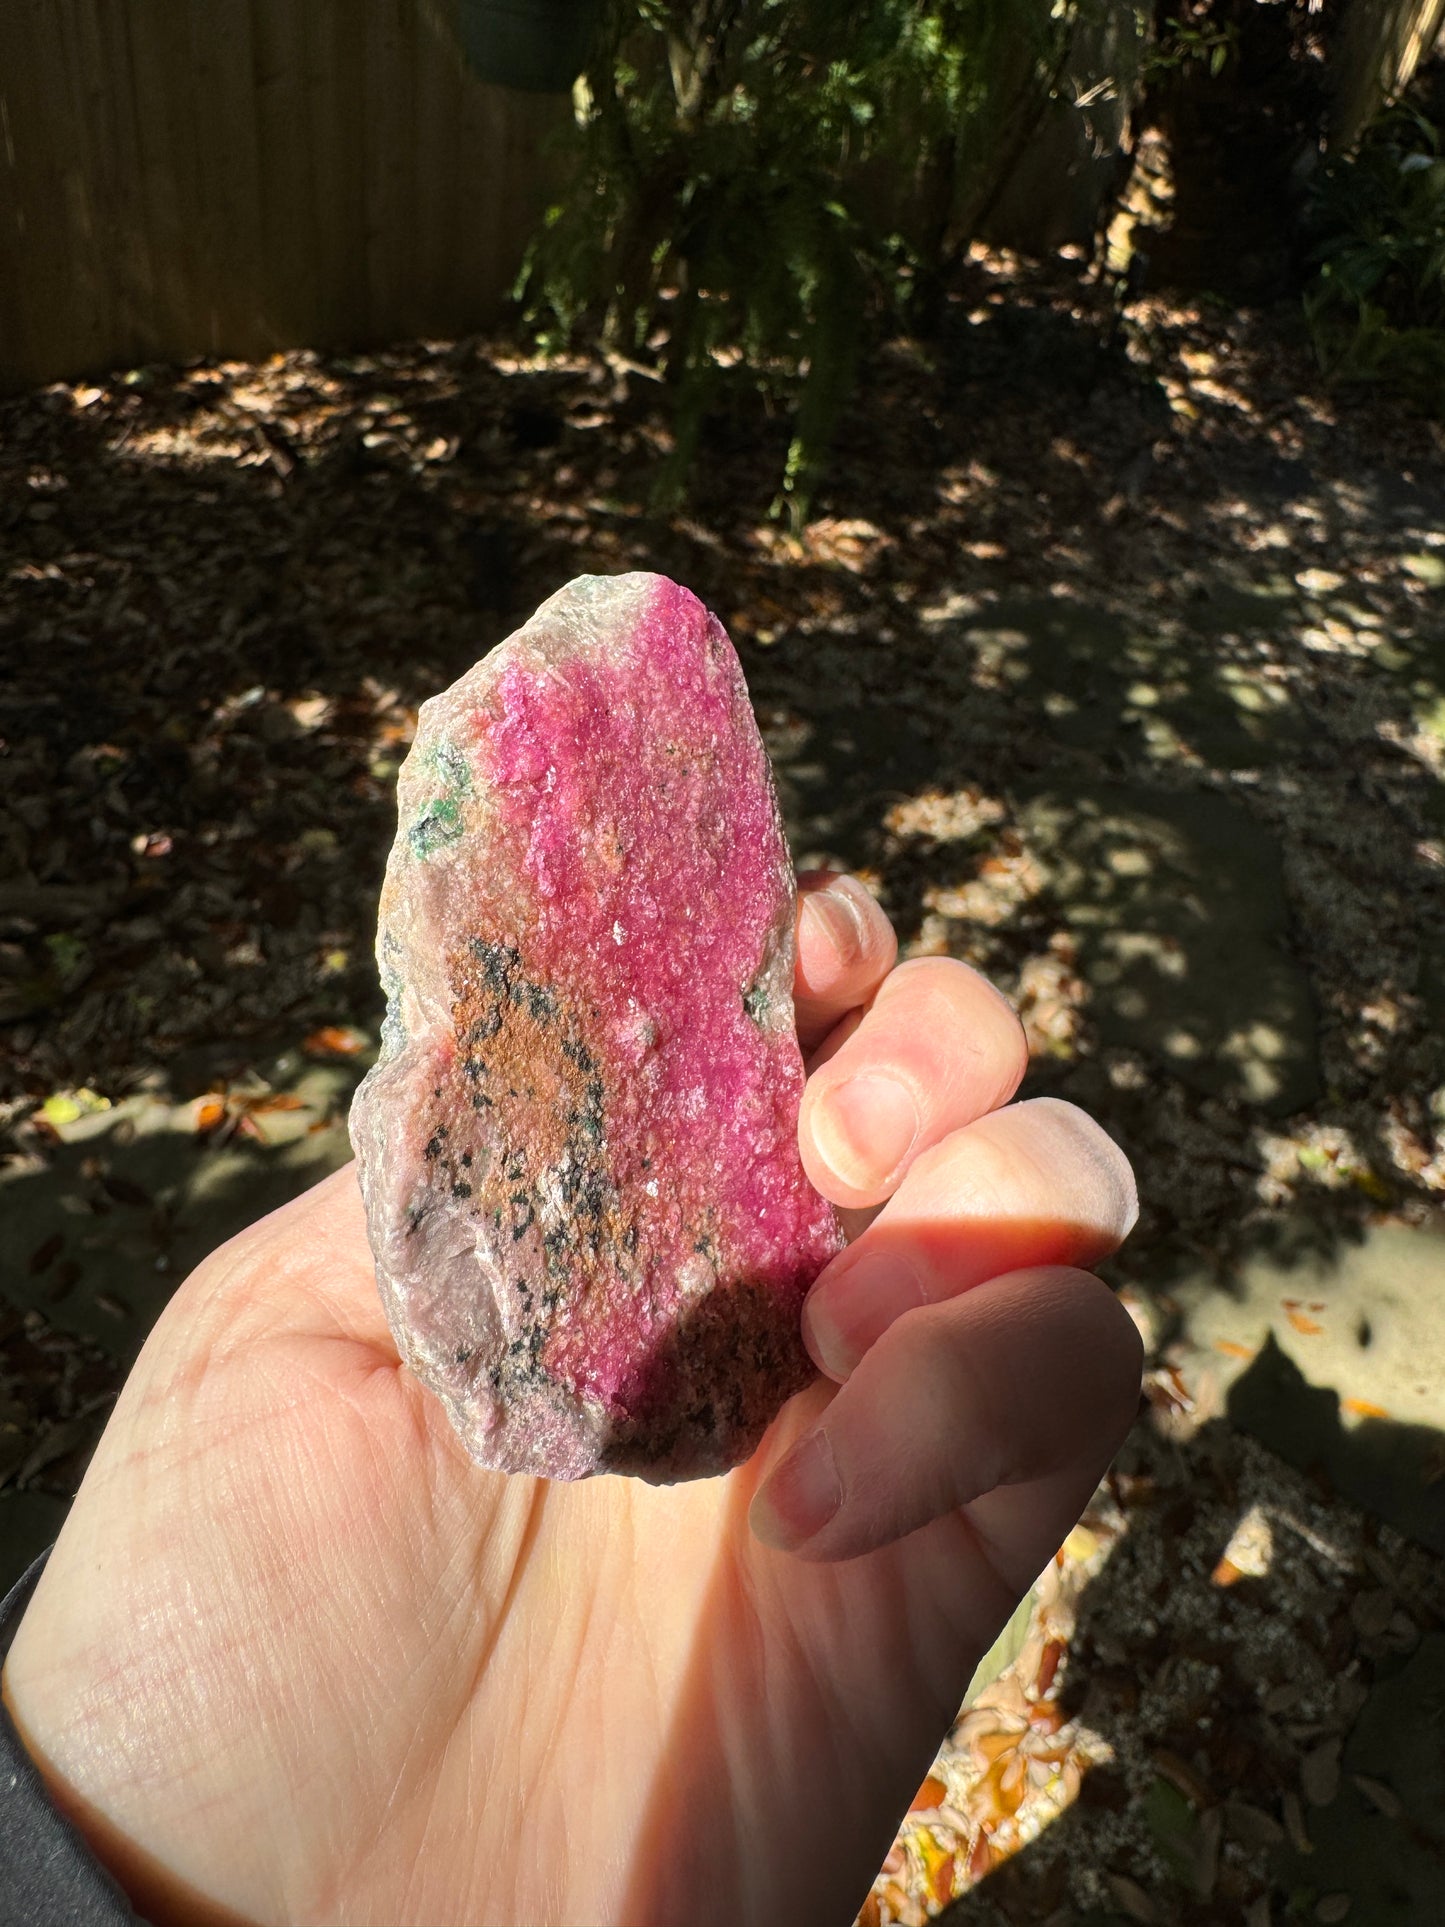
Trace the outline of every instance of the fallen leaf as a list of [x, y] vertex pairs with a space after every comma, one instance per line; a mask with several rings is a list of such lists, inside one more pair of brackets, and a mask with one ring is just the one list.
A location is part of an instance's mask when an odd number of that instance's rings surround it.
[[953, 1898], [955, 1869], [955, 1856], [951, 1851], [942, 1855], [929, 1869], [929, 1883], [933, 1897], [940, 1906], [947, 1904]]
[[1159, 1920], [1160, 1916], [1154, 1903], [1142, 1887], [1127, 1876], [1112, 1873], [1107, 1876], [1108, 1884], [1116, 1902], [1129, 1917], [1150, 1927]]
[[1251, 1360], [1257, 1356], [1257, 1349], [1234, 1341], [1221, 1339], [1214, 1341], [1214, 1349], [1223, 1355], [1245, 1361]]
[[102, 1187], [108, 1196], [117, 1202], [128, 1206], [149, 1207], [154, 1202], [150, 1193], [137, 1183], [121, 1176], [107, 1174], [101, 1178]]
[[1294, 1330], [1303, 1335], [1322, 1335], [1323, 1327], [1315, 1321], [1296, 1309], [1289, 1308], [1287, 1312], [1288, 1321]]
[[991, 1872], [1002, 1856], [996, 1855], [988, 1829], [981, 1829], [974, 1841], [967, 1864], [967, 1877], [970, 1883], [981, 1881]]
[[1350, 1602], [1350, 1618], [1357, 1632], [1364, 1638], [1377, 1638], [1387, 1630], [1394, 1613], [1396, 1600], [1388, 1590], [1380, 1589], [1357, 1593]]
[[1308, 1803], [1316, 1807], [1327, 1807], [1331, 1805], [1338, 1791], [1340, 1779], [1341, 1740], [1335, 1737], [1318, 1746], [1303, 1759], [1300, 1771], [1301, 1788]]
[[355, 1055], [365, 1049], [368, 1041], [364, 1033], [354, 1027], [330, 1025], [322, 1027], [310, 1034], [301, 1046], [307, 1055], [318, 1056], [334, 1055], [347, 1056]]
[[910, 1811], [924, 1811], [941, 1806], [947, 1797], [947, 1788], [943, 1781], [931, 1774], [926, 1777], [919, 1790], [910, 1803]]
[[1351, 1776], [1354, 1784], [1364, 1797], [1372, 1803], [1387, 1819], [1398, 1820], [1404, 1809], [1398, 1795], [1386, 1783], [1365, 1775], [1356, 1774]]
[[1063, 1555], [1066, 1559], [1081, 1563], [1087, 1562], [1099, 1551], [1101, 1541], [1089, 1528], [1082, 1525], [1076, 1525], [1067, 1536], [1061, 1549]]
[[1211, 1789], [1189, 1763], [1168, 1748], [1159, 1747], [1151, 1750], [1151, 1758], [1160, 1775], [1174, 1786], [1194, 1807], [1202, 1809], [1214, 1806], [1215, 1796]]
[[72, 1092], [56, 1093], [46, 1098], [39, 1112], [51, 1126], [58, 1128], [74, 1122], [84, 1116], [101, 1113], [111, 1108], [110, 1100], [84, 1086]]
[[944, 1846], [927, 1826], [917, 1829], [917, 1844], [924, 1863], [925, 1880], [932, 1896], [941, 1905], [952, 1899], [955, 1858], [952, 1849]]
[[1056, 1702], [1050, 1699], [1041, 1699], [1031, 1704], [1029, 1715], [1030, 1725], [1033, 1730], [1047, 1734], [1056, 1733], [1065, 1723], [1063, 1711]]
[[60, 1253], [64, 1245], [64, 1233], [55, 1233], [45, 1240], [32, 1253], [28, 1262], [29, 1273], [33, 1276], [43, 1273]]
[[59, 1303], [68, 1295], [82, 1275], [82, 1267], [75, 1259], [67, 1259], [57, 1266], [46, 1288], [46, 1298], [51, 1303]]
[[1034, 1684], [1037, 1695], [1042, 1698], [1048, 1695], [1059, 1666], [1067, 1651], [1065, 1643], [1057, 1639], [1050, 1639], [1045, 1641], [1036, 1678]]
[[1299, 1854], [1313, 1854], [1314, 1844], [1308, 1834], [1302, 1805], [1297, 1794], [1291, 1789], [1285, 1791], [1282, 1802], [1282, 1809], [1286, 1833], [1292, 1845]]
[[1386, 1408], [1371, 1401], [1353, 1397], [1346, 1397], [1341, 1400], [1342, 1410], [1355, 1417], [1388, 1419], [1391, 1415]]

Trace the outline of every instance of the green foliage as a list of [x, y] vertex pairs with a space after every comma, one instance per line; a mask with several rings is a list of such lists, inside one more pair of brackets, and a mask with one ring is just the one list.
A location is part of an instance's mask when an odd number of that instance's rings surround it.
[[1310, 212], [1318, 274], [1305, 296], [1306, 313], [1320, 363], [1335, 379], [1389, 383], [1433, 414], [1445, 414], [1445, 165], [1439, 129], [1419, 111], [1401, 105], [1387, 114], [1366, 136], [1356, 153], [1326, 166]]
[[795, 524], [806, 518], [830, 437], [850, 397], [867, 327], [916, 325], [921, 298], [966, 236], [958, 215], [987, 184], [1006, 134], [1043, 106], [1046, 59], [1067, 39], [1078, 0], [765, 0], [613, 0], [592, 63], [577, 90], [578, 146], [569, 193], [550, 210], [517, 284], [527, 318], [546, 349], [586, 336], [627, 357], [655, 354], [673, 393], [674, 446], [654, 489], [661, 504], [679, 499], [696, 456], [704, 422], [729, 368], [790, 410], [792, 432], [778, 504]]
[[1206, 68], [1210, 78], [1218, 78], [1231, 57], [1238, 53], [1239, 31], [1234, 21], [1218, 26], [1209, 21], [1184, 21], [1172, 16], [1166, 20], [1145, 60], [1145, 70], [1149, 75], [1177, 72], [1199, 66]]

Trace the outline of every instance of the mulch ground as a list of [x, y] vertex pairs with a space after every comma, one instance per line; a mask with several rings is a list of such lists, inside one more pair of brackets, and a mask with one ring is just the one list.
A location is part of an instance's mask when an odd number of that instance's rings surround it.
[[[908, 948], [967, 957], [1018, 999], [1036, 1056], [1033, 1085], [1087, 1102], [1136, 1158], [1145, 1210], [1114, 1275], [1158, 1339], [1140, 1431], [1041, 1595], [1023, 1656], [955, 1734], [869, 1901], [869, 1922], [920, 1921], [959, 1894], [966, 1919], [1267, 1920], [1284, 1854], [1307, 1866], [1311, 1826], [1337, 1793], [1348, 1734], [1370, 1688], [1442, 1623], [1440, 1565], [1250, 1445], [1178, 1386], [1166, 1349], [1170, 1280], [1293, 1240], [1315, 1248], [1437, 1213], [1445, 1178], [1445, 942], [1444, 466], [1439, 432], [1380, 399], [1326, 393], [1294, 317], [1148, 299], [1120, 314], [1066, 262], [1044, 269], [977, 252], [934, 343], [881, 346], [839, 435], [832, 478], [799, 536], [768, 516], [788, 442], [786, 417], [724, 386], [687, 512], [652, 515], [645, 488], [670, 443], [661, 384], [617, 359], [532, 360], [499, 338], [158, 370], [51, 388], [0, 408], [0, 1151], [10, 1174], [43, 1178], [61, 1120], [141, 1090], [195, 1106], [203, 1133], [255, 1096], [255, 1067], [307, 1040], [374, 1036], [381, 1006], [369, 949], [396, 777], [419, 707], [571, 575], [645, 566], [683, 579], [721, 614], [739, 647], [789, 807], [797, 857], [855, 866], [878, 892]], [[1310, 1100], [1283, 1114], [1111, 1030], [1070, 903], [1019, 802], [1040, 781], [1207, 790], [1246, 810], [1277, 849], [1288, 950], [1310, 987]], [[13, 1488], [71, 1492], [114, 1391], [115, 1367], [65, 1328], [64, 1295], [85, 1286], [52, 1251], [4, 1251], [4, 1264], [62, 1279], [53, 1312], [0, 1313], [0, 1469]], [[1119, 631], [1121, 663], [1056, 673], [979, 613], [1040, 606]], [[155, 1209], [96, 1158], [85, 1209]], [[1297, 1878], [1293, 1905], [1343, 1920], [1352, 1896]], [[1364, 1773], [1382, 1818], [1400, 1794]]]

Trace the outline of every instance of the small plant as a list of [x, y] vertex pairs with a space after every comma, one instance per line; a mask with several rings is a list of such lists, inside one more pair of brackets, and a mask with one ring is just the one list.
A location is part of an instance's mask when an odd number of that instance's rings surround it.
[[1145, 60], [1146, 73], [1155, 74], [1180, 71], [1203, 66], [1211, 78], [1218, 78], [1231, 57], [1238, 53], [1239, 29], [1233, 21], [1220, 26], [1208, 20], [1186, 21], [1171, 17], [1166, 20]]
[[1305, 297], [1305, 310], [1320, 365], [1338, 380], [1386, 382], [1432, 413], [1445, 415], [1445, 167], [1440, 130], [1423, 113], [1403, 104], [1389, 111], [1365, 137], [1356, 153], [1326, 165], [1309, 216], [1317, 274]]
[[742, 0], [611, 0], [589, 69], [576, 90], [578, 139], [569, 191], [549, 212], [517, 284], [524, 312], [543, 347], [557, 348], [585, 333], [625, 356], [654, 356], [672, 391], [674, 444], [653, 489], [660, 507], [677, 502], [688, 482], [706, 418], [729, 368], [789, 410], [792, 430], [776, 510], [806, 521], [831, 435], [850, 396], [868, 327], [917, 324], [921, 297], [967, 238], [968, 215], [1047, 98], [1048, 57], [1067, 41], [1080, 0]]

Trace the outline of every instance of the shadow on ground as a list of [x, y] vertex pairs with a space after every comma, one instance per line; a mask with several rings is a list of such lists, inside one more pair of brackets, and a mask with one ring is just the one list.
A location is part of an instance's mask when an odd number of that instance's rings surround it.
[[[1060, 1709], [1105, 1744], [1110, 1758], [1085, 1775], [1075, 1806], [939, 1918], [959, 1927], [1060, 1919], [1089, 1927], [1153, 1920], [1190, 1927], [1226, 1920], [1343, 1919], [1369, 1927], [1416, 1927], [1434, 1917], [1445, 1882], [1445, 1747], [1445, 1592], [1440, 1565], [1368, 1515], [1336, 1504], [1338, 1484], [1368, 1490], [1381, 1468], [1441, 1454], [1445, 1433], [1401, 1439], [1385, 1420], [1349, 1425], [1332, 1396], [1312, 1391], [1279, 1353], [1267, 1350], [1234, 1386], [1226, 1417], [1172, 1440], [1139, 1428], [1114, 1469], [1128, 1528], [1086, 1593], [1069, 1649]], [[1445, 1529], [1445, 1486], [1417, 1479], [1406, 1508], [1437, 1546]], [[1261, 1405], [1290, 1469], [1252, 1441]], [[1114, 1841], [1100, 1867], [1099, 1831]], [[1154, 1872], [1145, 1893], [1136, 1877], [1142, 1866]], [[1082, 1883], [1074, 1872], [1081, 1857], [1092, 1871]]]

